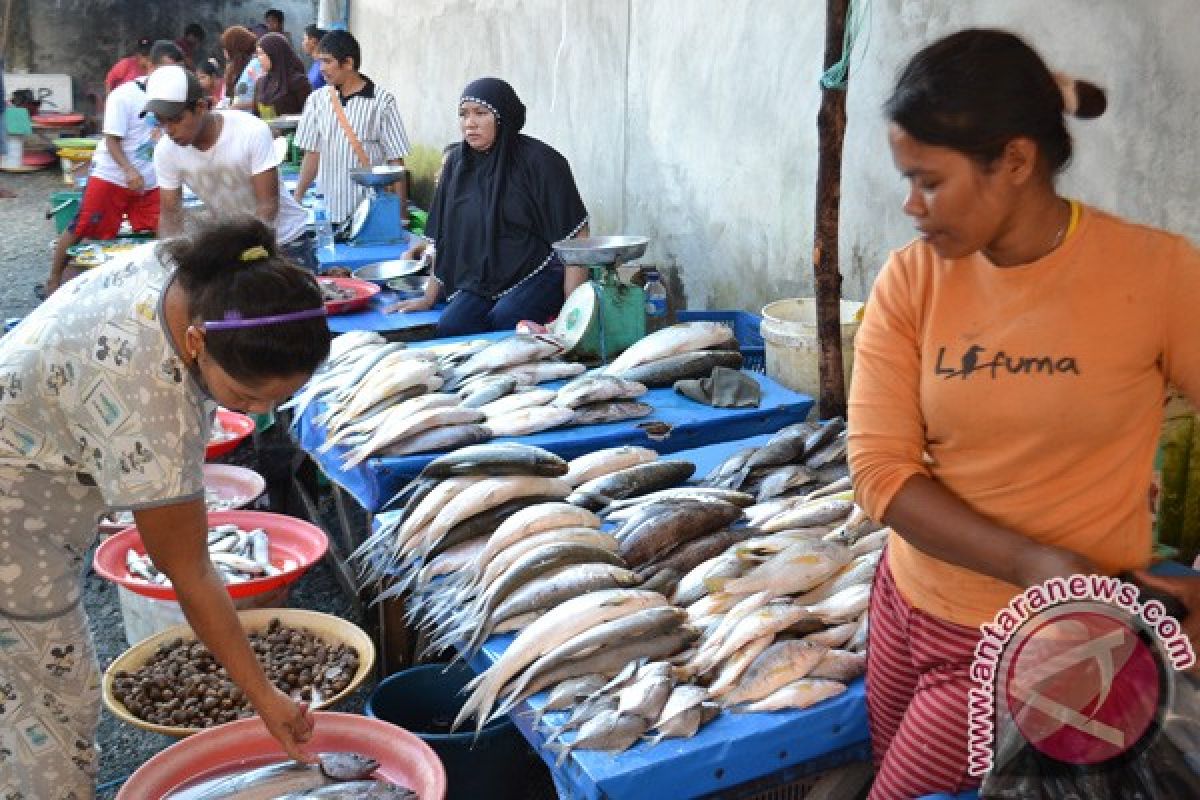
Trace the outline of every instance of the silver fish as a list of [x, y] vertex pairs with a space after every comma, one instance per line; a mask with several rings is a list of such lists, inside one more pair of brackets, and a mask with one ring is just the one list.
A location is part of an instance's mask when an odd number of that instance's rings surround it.
[[517, 387], [517, 380], [515, 376], [509, 375], [490, 376], [473, 384], [460, 390], [461, 401], [460, 405], [469, 408], [479, 408], [511, 393]]
[[369, 778], [379, 766], [379, 762], [353, 753], [321, 753], [316, 764], [307, 764], [291, 761], [272, 764], [217, 778], [204, 780], [174, 791], [168, 796], [169, 800], [275, 800], [290, 793], [302, 793], [342, 782], [359, 781]]
[[563, 353], [564, 345], [560, 340], [548, 334], [526, 335], [518, 334], [495, 342], [469, 358], [455, 371], [464, 378], [483, 372], [494, 372], [510, 367], [540, 360]]
[[571, 742], [561, 746], [555, 763], [560, 766], [574, 749], [601, 750], [621, 753], [635, 743], [648, 728], [650, 723], [644, 718], [635, 714], [616, 710], [607, 710], [601, 712], [584, 724]]
[[657, 460], [658, 454], [649, 448], [627, 445], [622, 447], [609, 448], [584, 455], [570, 461], [564, 480], [572, 486], [577, 487], [591, 480], [631, 467]]
[[703, 350], [676, 354], [636, 366], [617, 374], [628, 380], [638, 382], [650, 388], [666, 388], [674, 385], [676, 381], [706, 377], [718, 366], [733, 369], [740, 369], [745, 361], [742, 355], [738, 350]]
[[831, 679], [843, 683], [848, 683], [865, 673], [866, 667], [866, 654], [835, 649], [827, 652], [821, 660], [810, 672], [807, 677]]
[[647, 387], [639, 383], [622, 379], [614, 376], [595, 374], [587, 374], [572, 380], [559, 389], [553, 403], [560, 406], [574, 408], [614, 400], [632, 400], [647, 393]]
[[727, 694], [721, 701], [727, 706], [749, 703], [762, 699], [784, 686], [805, 677], [828, 653], [828, 648], [805, 640], [787, 640], [773, 644], [764, 650], [748, 668], [735, 689]]
[[451, 451], [457, 448], [474, 445], [487, 440], [491, 435], [484, 425], [472, 424], [460, 424], [430, 428], [415, 434], [401, 442], [390, 445], [382, 449], [377, 455], [396, 457], [420, 453], [446, 451]]
[[495, 437], [522, 436], [570, 424], [574, 419], [575, 414], [574, 410], [548, 406], [540, 406], [515, 410], [489, 419], [483, 426]]
[[531, 388], [492, 401], [478, 408], [490, 419], [502, 416], [510, 412], [526, 408], [548, 405], [558, 395], [554, 390], [538, 388]]
[[353, 781], [355, 782], [342, 783], [298, 793], [292, 793], [282, 796], [277, 800], [419, 800], [419, 796], [410, 789], [381, 781]]
[[677, 324], [647, 335], [626, 350], [603, 370], [605, 374], [618, 375], [634, 367], [680, 353], [706, 349], [737, 342], [733, 332], [729, 327], [716, 322], [703, 321]]
[[733, 707], [732, 711], [769, 711], [789, 709], [804, 709], [845, 692], [846, 686], [839, 682], [826, 679], [812, 678], [805, 678], [780, 688], [765, 698], [743, 706]]

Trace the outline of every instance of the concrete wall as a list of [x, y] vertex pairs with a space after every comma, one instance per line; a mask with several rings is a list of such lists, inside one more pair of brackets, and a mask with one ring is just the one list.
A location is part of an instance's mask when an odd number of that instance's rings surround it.
[[12, 24], [6, 70], [39, 73], [65, 73], [72, 76], [76, 110], [90, 111], [93, 105], [88, 98], [89, 93], [103, 93], [103, 80], [112, 63], [131, 52], [140, 37], [177, 39], [187, 24], [197, 22], [205, 28], [207, 35], [203, 48], [207, 55], [221, 56], [219, 38], [221, 31], [233, 24], [249, 25], [261, 21], [264, 12], [271, 7], [284, 11], [286, 27], [298, 48], [304, 27], [316, 20], [317, 0], [14, 0]]
[[[362, 40], [366, 72], [398, 94], [412, 139], [436, 147], [457, 138], [456, 105], [461, 88], [473, 78], [490, 73], [510, 80], [529, 108], [527, 132], [552, 144], [570, 159], [598, 233], [645, 233], [656, 241], [648, 257], [665, 265], [690, 307], [758, 309], [772, 298], [810, 293], [818, 90], [823, 44], [824, 0], [427, 0], [350, 0], [350, 28]], [[888, 251], [912, 238], [912, 228], [901, 212], [902, 184], [891, 163], [879, 110], [900, 64], [920, 46], [947, 32], [970, 25], [1007, 27], [1028, 37], [1054, 67], [1087, 77], [1109, 89], [1109, 112], [1100, 120], [1075, 124], [1076, 159], [1062, 181], [1065, 192], [1131, 218], [1183, 232], [1200, 242], [1200, 217], [1192, 212], [1192, 192], [1200, 185], [1195, 130], [1199, 102], [1200, 18], [1193, 0], [1159, 0], [1150, 4], [1110, 0], [954, 0], [871, 0], [871, 13], [853, 63], [844, 167], [841, 248], [846, 297], [862, 300]]]

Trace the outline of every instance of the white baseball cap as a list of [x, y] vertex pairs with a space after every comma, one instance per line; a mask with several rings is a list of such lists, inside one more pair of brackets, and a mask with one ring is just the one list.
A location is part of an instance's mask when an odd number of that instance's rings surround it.
[[151, 72], [146, 82], [146, 92], [148, 99], [141, 114], [152, 113], [158, 117], [170, 119], [180, 115], [197, 101], [204, 97], [205, 93], [194, 74], [179, 65], [164, 65]]

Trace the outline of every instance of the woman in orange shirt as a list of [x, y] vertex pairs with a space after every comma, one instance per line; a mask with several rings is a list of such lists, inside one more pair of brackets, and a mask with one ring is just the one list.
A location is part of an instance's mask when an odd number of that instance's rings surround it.
[[[1168, 381], [1196, 400], [1200, 392], [1200, 255], [1184, 238], [1133, 224], [1059, 195], [1054, 178], [1072, 156], [1064, 116], [1095, 117], [1104, 111], [1104, 93], [1092, 85], [1053, 75], [1027, 43], [1007, 32], [969, 29], [947, 37], [920, 51], [904, 69], [886, 106], [893, 161], [909, 183], [904, 206], [922, 237], [891, 255], [876, 281], [858, 338], [850, 408], [850, 460], [860, 504], [894, 530], [873, 591], [868, 659], [868, 703], [878, 774], [871, 798], [907, 798], [979, 785], [968, 772], [967, 699], [979, 629], [1025, 588], [1058, 576], [1140, 570], [1150, 561], [1151, 527], [1146, 498]], [[1195, 579], [1146, 579], [1145, 583], [1178, 595], [1193, 612], [1200, 612]], [[1194, 642], [1200, 613], [1191, 613], [1185, 625]]]

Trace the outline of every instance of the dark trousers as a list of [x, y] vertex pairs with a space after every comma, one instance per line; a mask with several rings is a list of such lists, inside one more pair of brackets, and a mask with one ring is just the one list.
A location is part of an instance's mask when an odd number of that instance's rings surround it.
[[564, 300], [563, 290], [564, 268], [560, 265], [550, 265], [495, 301], [464, 289], [457, 292], [443, 310], [437, 326], [437, 337], [468, 335], [490, 331], [512, 331], [522, 319], [544, 324], [560, 311]]

